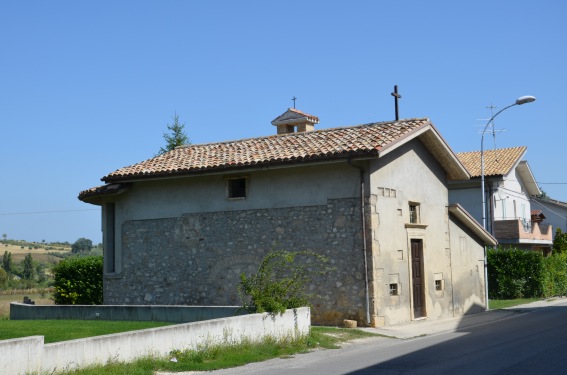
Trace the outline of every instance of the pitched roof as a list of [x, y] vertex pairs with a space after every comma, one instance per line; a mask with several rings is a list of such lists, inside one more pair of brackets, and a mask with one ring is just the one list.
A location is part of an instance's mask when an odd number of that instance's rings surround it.
[[[492, 150], [484, 150], [484, 176], [490, 176], [505, 175], [509, 173], [512, 169], [518, 163], [525, 153], [528, 148], [522, 145], [521, 147], [507, 148]], [[455, 154], [468, 171], [472, 177], [481, 177], [481, 151], [474, 151], [472, 152], [463, 152]]]
[[288, 110], [278, 117], [272, 121], [272, 125], [277, 125], [290, 124], [300, 122], [309, 122], [313, 124], [319, 123], [319, 117], [311, 115], [297, 109], [293, 108], [288, 108]]
[[[144, 179], [173, 177], [215, 172], [284, 165], [365, 157], [378, 157], [391, 151], [400, 145], [414, 138], [418, 137], [445, 169], [449, 179], [468, 179], [469, 175], [450, 148], [427, 118], [407, 119], [397, 121], [373, 123], [363, 125], [294, 133], [208, 144], [182, 146], [163, 154], [130, 166], [119, 169], [102, 178], [106, 183], [121, 183]], [[80, 193], [79, 199], [102, 194], [107, 190], [96, 187]]]
[[430, 124], [429, 119], [411, 119], [393, 122], [374, 123], [351, 127], [336, 128], [247, 139], [216, 143], [182, 146], [163, 154], [139, 163], [119, 169], [102, 178], [106, 182], [115, 182], [135, 179], [190, 174], [204, 172], [257, 166], [298, 163], [304, 162], [361, 156], [376, 156], [382, 148], [409, 133]]

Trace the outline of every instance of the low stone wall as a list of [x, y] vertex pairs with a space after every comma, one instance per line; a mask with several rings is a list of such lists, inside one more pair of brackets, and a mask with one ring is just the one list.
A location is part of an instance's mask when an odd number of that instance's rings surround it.
[[240, 307], [236, 306], [199, 306], [141, 305], [32, 305], [13, 302], [10, 305], [10, 320], [24, 320], [39, 319], [43, 320], [58, 319], [97, 320], [160, 321], [178, 323], [183, 323], [222, 318], [246, 314], [246, 311], [239, 311]]
[[44, 344], [44, 336], [36, 336], [19, 339], [5, 340], [0, 341], [0, 357], [10, 359], [0, 362], [0, 374], [8, 374], [53, 373], [58, 371], [75, 369], [97, 364], [104, 364], [110, 360], [127, 362], [146, 356], [166, 356], [173, 350], [195, 350], [204, 345], [226, 345], [239, 343], [244, 340], [259, 341], [268, 337], [279, 339], [289, 337], [297, 338], [309, 333], [311, 317], [309, 307], [287, 310], [283, 315], [254, 314], [162, 327], [48, 344]]

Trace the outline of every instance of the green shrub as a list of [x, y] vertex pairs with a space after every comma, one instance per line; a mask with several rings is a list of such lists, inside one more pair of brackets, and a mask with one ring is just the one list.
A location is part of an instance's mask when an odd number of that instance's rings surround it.
[[243, 302], [243, 308], [252, 313], [268, 312], [273, 313], [283, 313], [286, 309], [312, 305], [308, 301], [315, 296], [311, 293], [307, 293], [306, 288], [315, 275], [322, 275], [332, 270], [327, 264], [329, 258], [309, 251], [299, 251], [293, 252], [282, 250], [269, 253], [263, 259], [259, 266], [257, 273], [251, 277], [241, 274], [240, 296]]
[[567, 252], [567, 233], [562, 233], [561, 229], [560, 228], [556, 228], [556, 233], [553, 242], [553, 253], [556, 254]]
[[102, 304], [103, 298], [102, 290], [103, 268], [103, 260], [102, 256], [87, 256], [83, 257], [74, 257], [63, 260], [53, 268], [54, 282], [55, 293], [53, 293], [55, 304], [72, 304], [91, 305]]
[[488, 274], [489, 298], [498, 299], [531, 298], [544, 296], [544, 282], [546, 278], [546, 270], [544, 266], [544, 256], [539, 252], [527, 251], [516, 249], [490, 249], [488, 252]]
[[560, 254], [555, 253], [551, 256], [544, 259], [544, 265], [546, 272], [546, 276], [544, 280], [544, 296], [547, 297], [567, 295], [567, 252], [558, 253]]

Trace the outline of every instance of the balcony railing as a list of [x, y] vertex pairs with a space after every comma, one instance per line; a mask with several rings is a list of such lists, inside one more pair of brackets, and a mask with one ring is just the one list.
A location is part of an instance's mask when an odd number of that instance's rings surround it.
[[551, 225], [547, 224], [539, 223], [523, 219], [512, 219], [510, 220], [496, 220], [494, 223], [494, 234], [497, 239], [523, 240], [546, 241], [553, 241], [553, 234]]

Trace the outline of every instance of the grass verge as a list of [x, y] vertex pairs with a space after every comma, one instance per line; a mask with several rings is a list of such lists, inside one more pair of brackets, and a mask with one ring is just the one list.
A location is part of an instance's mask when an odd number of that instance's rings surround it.
[[525, 299], [521, 299], [499, 300], [489, 300], [489, 308], [492, 310], [502, 309], [519, 305], [537, 301], [542, 300], [538, 298], [526, 298]]
[[[312, 327], [309, 335], [297, 340], [287, 339], [281, 340], [267, 339], [259, 343], [245, 342], [241, 344], [226, 346], [208, 346], [195, 351], [178, 351], [165, 358], [159, 358], [147, 357], [131, 363], [111, 362], [103, 366], [96, 366], [64, 373], [68, 374], [91, 375], [106, 374], [111, 375], [118, 374], [151, 375], [158, 371], [178, 372], [183, 371], [207, 371], [240, 366], [250, 363], [263, 361], [274, 358], [289, 358], [297, 354], [304, 353], [318, 349], [334, 349], [339, 348], [341, 343], [356, 339], [380, 336], [360, 330], [325, 327]], [[176, 362], [171, 361], [174, 357]]]

